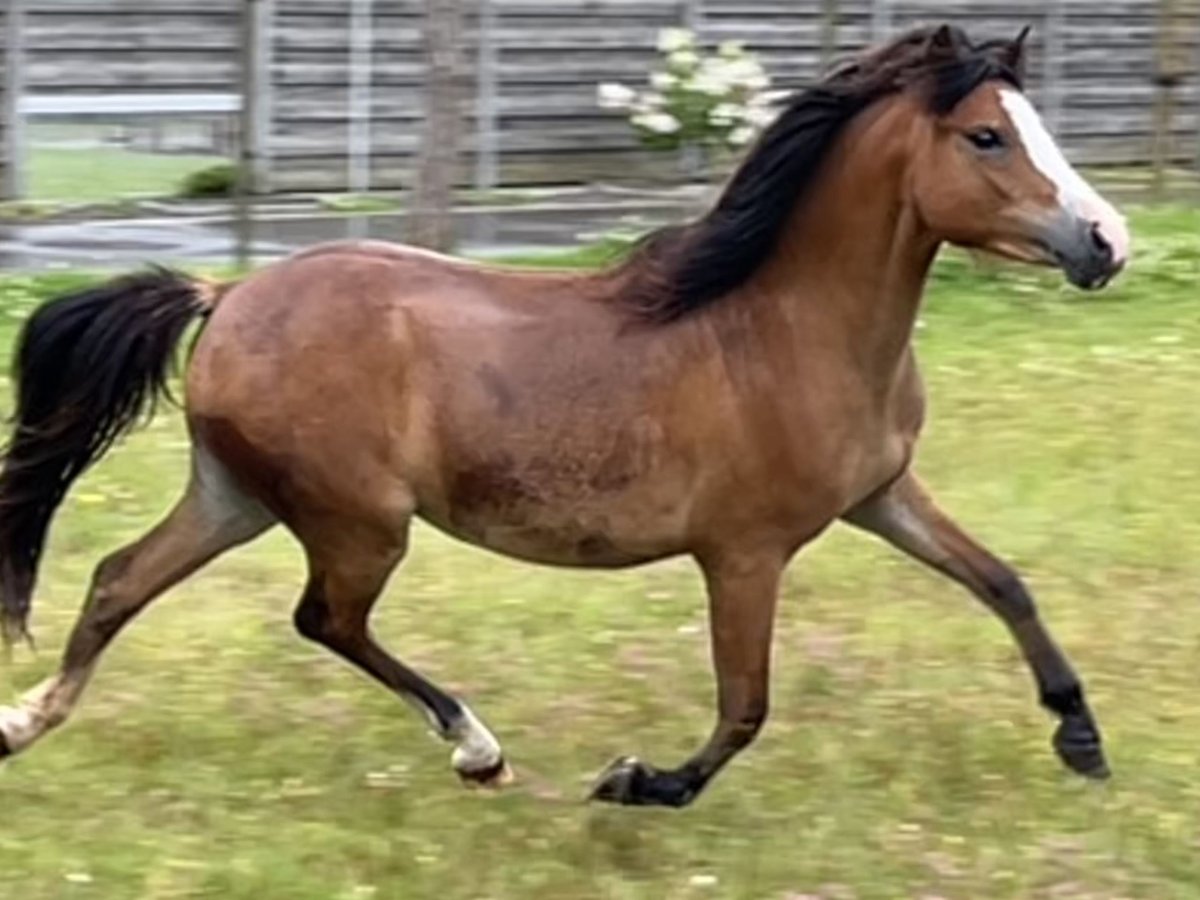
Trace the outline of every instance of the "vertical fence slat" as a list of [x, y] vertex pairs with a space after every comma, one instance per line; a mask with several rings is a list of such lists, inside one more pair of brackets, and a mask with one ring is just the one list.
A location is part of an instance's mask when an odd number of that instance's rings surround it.
[[1176, 157], [1175, 138], [1175, 124], [1178, 102], [1178, 89], [1186, 77], [1190, 62], [1186, 57], [1184, 33], [1187, 23], [1185, 5], [1179, 0], [1159, 0], [1157, 31], [1155, 45], [1154, 77], [1156, 89], [1152, 159], [1154, 171], [1154, 195], [1161, 200], [1165, 196], [1168, 170]]
[[892, 0], [872, 0], [871, 13], [871, 36], [872, 42], [877, 43], [884, 41], [890, 35], [892, 28]]
[[838, 0], [822, 0], [821, 27], [821, 69], [828, 67], [832, 62], [837, 50], [838, 30]]
[[266, 193], [270, 187], [271, 82], [274, 0], [245, 0], [246, 4], [241, 25], [242, 33], [242, 54], [240, 75], [241, 107], [239, 153], [244, 184], [251, 193]]
[[269, 191], [269, 165], [268, 146], [270, 130], [270, 107], [272, 24], [274, 0], [246, 0], [240, 26], [241, 52], [239, 77], [241, 98], [238, 150], [238, 175], [235, 201], [237, 226], [235, 255], [237, 264], [244, 269], [250, 264], [254, 241], [254, 219], [251, 209], [250, 195]]
[[476, 110], [477, 148], [474, 183], [478, 190], [485, 191], [493, 189], [498, 184], [498, 148], [497, 119], [498, 67], [499, 63], [496, 39], [498, 16], [495, 0], [479, 0], [478, 45], [477, 49]]
[[0, 199], [18, 199], [24, 196], [26, 187], [24, 122], [20, 104], [24, 86], [24, 52], [23, 48], [24, 0], [7, 0], [7, 8], [4, 16], [5, 40], [2, 78], [4, 82], [3, 109], [3, 120], [0, 126]]
[[1063, 76], [1063, 63], [1066, 53], [1066, 6], [1064, 0], [1046, 0], [1045, 14], [1043, 22], [1042, 59], [1042, 77], [1043, 115], [1052, 133], [1060, 134], [1063, 124], [1065, 97], [1065, 88]]
[[1195, 113], [1194, 152], [1194, 161], [1196, 170], [1200, 173], [1200, 2], [1198, 2], [1192, 16], [1192, 28], [1195, 39], [1194, 53], [1193, 90], [1193, 108]]
[[370, 190], [371, 143], [371, 119], [373, 12], [372, 0], [352, 0], [350, 10], [349, 35], [348, 121], [347, 142], [347, 179], [349, 192], [361, 194]]

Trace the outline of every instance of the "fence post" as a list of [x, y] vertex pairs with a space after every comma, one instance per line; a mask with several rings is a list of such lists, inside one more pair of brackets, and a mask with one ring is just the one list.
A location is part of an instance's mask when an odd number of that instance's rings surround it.
[[453, 212], [454, 190], [460, 159], [462, 128], [462, 66], [461, 62], [462, 0], [424, 0], [424, 17], [422, 31], [425, 81], [424, 88], [424, 119], [414, 184], [405, 225], [405, 239], [411, 244], [445, 252], [453, 248], [457, 237], [457, 230]]
[[372, 0], [351, 0], [349, 34], [348, 122], [347, 141], [347, 186], [350, 193], [361, 194], [369, 191], [371, 182], [371, 92], [372, 70], [373, 16]]
[[[1195, 103], [1196, 123], [1194, 157], [1195, 167], [1200, 174], [1200, 40], [1196, 45], [1193, 64], [1193, 78], [1197, 83], [1193, 91]], [[1198, 3], [1197, 8], [1194, 12], [1194, 28], [1200, 34], [1200, 3]]]
[[23, 46], [24, 0], [9, 0], [4, 18], [5, 40], [2, 77], [4, 90], [0, 126], [0, 199], [20, 199], [25, 194], [25, 148], [24, 121], [20, 106], [24, 83], [24, 51]]
[[244, 271], [250, 264], [254, 240], [254, 224], [250, 195], [268, 191], [269, 171], [268, 143], [270, 128], [270, 86], [271, 28], [274, 0], [245, 0], [244, 12], [240, 25], [241, 44], [240, 81], [241, 104], [238, 149], [238, 174], [235, 198], [236, 232], [236, 264]]
[[1063, 67], [1066, 51], [1066, 10], [1064, 0], [1046, 0], [1044, 24], [1042, 64], [1043, 114], [1051, 132], [1061, 137], [1065, 107]]
[[1176, 0], [1160, 0], [1155, 57], [1155, 72], [1154, 81], [1157, 90], [1154, 118], [1153, 161], [1154, 180], [1153, 193], [1156, 198], [1162, 199], [1166, 189], [1167, 174], [1174, 152], [1174, 136], [1173, 132], [1176, 102], [1176, 88], [1183, 79], [1188, 63], [1183, 59], [1184, 45], [1180, 33], [1183, 27], [1182, 4]]
[[270, 171], [269, 141], [271, 117], [271, 80], [272, 28], [274, 0], [245, 0], [245, 11], [242, 24], [241, 97], [241, 119], [239, 151], [243, 183], [249, 193], [266, 193], [269, 189]]
[[498, 15], [494, 0], [479, 0], [478, 36], [477, 40], [476, 119], [476, 159], [474, 183], [477, 190], [488, 191], [494, 188], [498, 181], [497, 118], [498, 56], [495, 33]]
[[821, 27], [821, 70], [826, 69], [832, 62], [837, 50], [837, 36], [838, 24], [837, 20], [838, 6], [838, 0], [822, 0]]
[[871, 13], [871, 42], [878, 43], [885, 41], [890, 34], [892, 27], [892, 0], [872, 0]]
[[697, 33], [702, 26], [703, 22], [702, 0], [680, 0], [680, 19], [682, 27]]

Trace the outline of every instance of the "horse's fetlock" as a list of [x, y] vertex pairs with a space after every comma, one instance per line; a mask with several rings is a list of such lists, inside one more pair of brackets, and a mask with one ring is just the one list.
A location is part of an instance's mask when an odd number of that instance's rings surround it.
[[1079, 715], [1087, 712], [1087, 707], [1081, 684], [1077, 680], [1060, 685], [1046, 686], [1041, 689], [1041, 702], [1043, 706], [1061, 717]]

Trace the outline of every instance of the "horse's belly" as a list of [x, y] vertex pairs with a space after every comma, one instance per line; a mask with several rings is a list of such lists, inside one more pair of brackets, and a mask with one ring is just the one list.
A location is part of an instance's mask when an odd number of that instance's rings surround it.
[[437, 516], [421, 514], [426, 521], [450, 535], [471, 544], [517, 559], [548, 565], [585, 568], [619, 568], [635, 566], [680, 553], [686, 548], [683, 539], [659, 535], [613, 533], [611, 529], [581, 521], [535, 522], [512, 522], [475, 519], [448, 521]]
[[428, 522], [458, 538], [513, 557], [553, 565], [608, 568], [630, 566], [677, 554], [687, 549], [690, 492], [678, 479], [660, 471], [657, 478], [643, 477], [627, 481], [581, 476], [569, 466], [575, 477], [559, 477], [547, 467], [491, 465], [460, 470], [449, 481], [449, 491], [420, 499], [418, 514]]

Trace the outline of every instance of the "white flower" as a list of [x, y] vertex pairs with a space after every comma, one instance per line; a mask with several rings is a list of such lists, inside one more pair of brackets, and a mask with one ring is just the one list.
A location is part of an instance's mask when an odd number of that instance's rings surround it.
[[746, 123], [757, 129], [765, 128], [774, 122], [778, 114], [773, 108], [755, 105], [752, 105], [744, 110], [743, 117]]
[[632, 121], [637, 126], [657, 134], [666, 135], [673, 134], [680, 130], [681, 124], [673, 115], [665, 112], [645, 113], [634, 117]]
[[614, 83], [603, 83], [598, 86], [597, 93], [598, 105], [604, 109], [625, 109], [631, 106], [636, 98], [636, 92], [622, 84]]
[[727, 94], [732, 85], [729, 77], [727, 64], [715, 59], [711, 59], [706, 61], [697, 73], [689, 86], [694, 91], [714, 97], [722, 97]]
[[730, 125], [743, 116], [743, 111], [733, 104], [729, 103], [721, 103], [716, 106], [709, 112], [708, 117], [710, 123], [716, 126], [725, 126]]
[[632, 110], [636, 113], [653, 113], [661, 111], [665, 104], [666, 98], [662, 94], [651, 91], [640, 95], [632, 106]]
[[744, 54], [744, 46], [740, 41], [727, 40], [720, 44], [718, 50], [718, 55], [726, 59], [733, 59], [742, 57]]
[[661, 71], [657, 71], [651, 74], [650, 81], [651, 85], [656, 89], [660, 91], [670, 90], [678, 85], [679, 81], [676, 75], [670, 72]]
[[755, 135], [755, 131], [753, 127], [747, 125], [743, 125], [731, 131], [727, 139], [729, 144], [734, 147], [741, 147], [749, 144]]
[[689, 70], [695, 67], [701, 59], [694, 49], [683, 48], [670, 53], [668, 57], [668, 63], [673, 68], [683, 70]]
[[768, 75], [760, 69], [757, 73], [747, 78], [744, 84], [748, 89], [756, 91], [762, 91], [768, 88], [770, 84], [770, 79]]
[[667, 28], [660, 31], [657, 44], [657, 48], [660, 52], [668, 54], [687, 48], [695, 47], [695, 37], [689, 30], [681, 28]]
[[770, 81], [761, 65], [756, 60], [745, 58], [725, 61], [725, 77], [731, 82], [755, 91], [761, 91], [769, 86]]
[[729, 92], [729, 84], [718, 75], [714, 73], [701, 73], [690, 85], [691, 89], [699, 93], [714, 97], [725, 97]]

